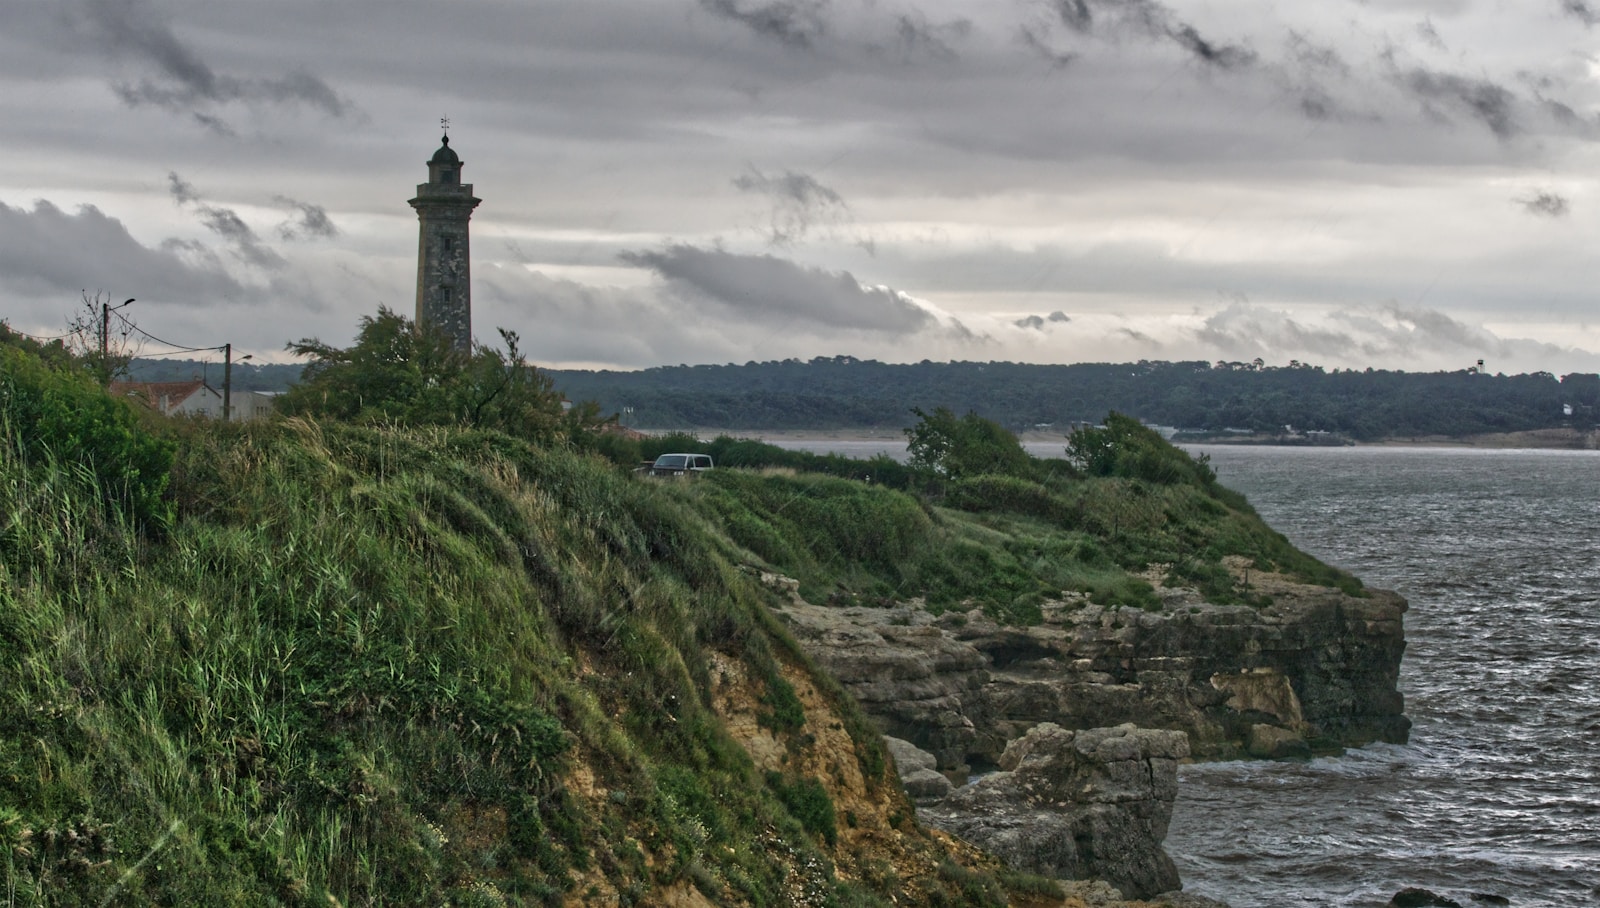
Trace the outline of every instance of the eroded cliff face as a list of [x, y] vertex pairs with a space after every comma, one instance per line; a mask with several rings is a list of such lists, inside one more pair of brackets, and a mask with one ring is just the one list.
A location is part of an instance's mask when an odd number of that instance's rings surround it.
[[1176, 767], [1183, 760], [1304, 756], [1377, 741], [1404, 743], [1410, 729], [1396, 685], [1403, 646], [1404, 599], [1384, 590], [1360, 597], [1258, 573], [1247, 579], [1261, 606], [1211, 605], [1192, 590], [1166, 588], [1152, 572], [1164, 608], [1154, 612], [1067, 601], [1049, 604], [1038, 627], [1002, 627], [977, 610], [933, 616], [917, 601], [890, 608], [817, 606], [800, 599], [791, 580], [768, 575], [767, 583], [787, 592], [778, 608], [810, 658], [840, 681], [885, 731], [905, 788], [925, 821], [998, 855], [1013, 866], [1052, 877], [1108, 881], [1128, 897], [1151, 898], [1182, 886], [1162, 844], [1177, 792]]
[[915, 602], [892, 608], [832, 608], [789, 597], [781, 611], [812, 658], [841, 681], [885, 731], [935, 755], [940, 770], [954, 774], [996, 767], [1008, 744], [1038, 724], [1048, 722], [1073, 731], [1126, 724], [1186, 732], [1193, 758], [1282, 757], [1332, 751], [1375, 741], [1404, 743], [1410, 727], [1396, 683], [1404, 647], [1402, 597], [1379, 589], [1362, 598], [1273, 576], [1252, 575], [1251, 589], [1272, 602], [1260, 607], [1208, 604], [1190, 590], [1159, 588], [1165, 606], [1159, 613], [1065, 601], [1045, 607], [1045, 622], [1035, 627], [1001, 627], [977, 611], [932, 616]]
[[1009, 744], [1001, 758], [1001, 768], [922, 806], [922, 819], [998, 855], [1013, 867], [1059, 879], [1094, 879], [1108, 882], [1126, 896], [1142, 898], [1177, 890], [1182, 886], [1176, 868], [1161, 846], [1168, 829], [1177, 789], [1176, 765], [1188, 755], [1187, 741], [1181, 732], [1138, 729], [1131, 725], [1072, 732], [1052, 723], [1042, 723]]

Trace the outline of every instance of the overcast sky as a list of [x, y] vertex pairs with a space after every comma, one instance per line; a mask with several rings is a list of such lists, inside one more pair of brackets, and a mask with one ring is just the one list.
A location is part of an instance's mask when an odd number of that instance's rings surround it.
[[1600, 0], [562, 0], [5, 0], [0, 5], [0, 117], [6, 138], [0, 177], [0, 317], [24, 332], [59, 335], [84, 293], [139, 300], [126, 313], [153, 335], [193, 347], [227, 342], [262, 359], [283, 359], [286, 341], [313, 336], [342, 345], [379, 305], [414, 312], [417, 218], [407, 203], [439, 142], [442, 116], [481, 204], [472, 221], [474, 328], [480, 342], [514, 329], [533, 360], [546, 365], [634, 367], [847, 355], [886, 360], [1299, 360], [1329, 367], [1459, 369], [1484, 359], [1490, 371], [1600, 371]]

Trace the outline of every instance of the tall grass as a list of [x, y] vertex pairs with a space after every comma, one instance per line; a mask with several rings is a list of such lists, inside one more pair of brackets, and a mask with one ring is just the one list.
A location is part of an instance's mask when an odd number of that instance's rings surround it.
[[[771, 786], [712, 712], [707, 650], [719, 650], [752, 666], [781, 735], [804, 736], [807, 719], [779, 667], [804, 662], [763, 605], [765, 593], [726, 557], [731, 545], [678, 496], [620, 474], [604, 461], [486, 433], [345, 426], [294, 420], [271, 425], [180, 427], [170, 482], [175, 517], [158, 538], [106, 507], [93, 473], [51, 456], [23, 461], [10, 434], [0, 434], [0, 839], [6, 905], [467, 904], [489, 892], [513, 905], [560, 901], [585, 876], [612, 879], [625, 904], [680, 878], [750, 904], [775, 904], [795, 862], [827, 865], [815, 797], [796, 818], [793, 779]], [[868, 776], [883, 780], [884, 758], [863, 718], [839, 698]], [[595, 801], [568, 787], [580, 762], [612, 796]], [[783, 837], [781, 854], [761, 845], [761, 834]]]
[[924, 497], [883, 486], [806, 473], [718, 470], [693, 483], [669, 485], [667, 491], [700, 511], [750, 556], [799, 580], [801, 594], [811, 601], [882, 605], [921, 598], [933, 612], [978, 607], [1002, 623], [1029, 624], [1042, 620], [1042, 603], [1061, 599], [1158, 610], [1161, 604], [1150, 584], [1137, 576], [1153, 564], [1166, 565], [1174, 582], [1195, 586], [1211, 601], [1222, 603], [1262, 601], [1227, 568], [1224, 559], [1239, 555], [1261, 570], [1280, 571], [1310, 583], [1335, 586], [1360, 595], [1358, 581], [1296, 550], [1235, 495], [1200, 481], [1162, 483], [1116, 477], [1091, 477], [1065, 470], [1039, 470], [1042, 480], [1003, 475], [982, 475], [937, 483], [938, 493]]

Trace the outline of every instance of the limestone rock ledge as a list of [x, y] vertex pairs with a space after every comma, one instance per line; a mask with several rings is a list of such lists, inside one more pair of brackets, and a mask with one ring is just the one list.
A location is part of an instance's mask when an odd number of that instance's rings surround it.
[[1101, 880], [1120, 890], [1124, 897], [1145, 898], [1180, 888], [1178, 872], [1162, 848], [1177, 791], [1177, 764], [1189, 755], [1187, 739], [1181, 732], [1138, 729], [1132, 725], [1077, 731], [1044, 722], [1009, 744], [1000, 760], [1001, 771], [984, 776], [935, 800], [922, 800], [918, 815], [928, 824], [951, 833], [1004, 859], [1012, 867], [1054, 878]]
[[1396, 684], [1404, 646], [1402, 597], [1376, 589], [1363, 598], [1252, 573], [1253, 589], [1271, 595], [1271, 606], [1208, 604], [1190, 591], [1159, 589], [1164, 601], [1160, 613], [1066, 601], [1046, 606], [1044, 624], [1032, 627], [1001, 627], [977, 610], [933, 616], [915, 602], [891, 608], [817, 606], [791, 595], [779, 611], [813, 660], [836, 677], [890, 736], [901, 738], [936, 756], [936, 767], [959, 781], [966, 770], [994, 768], [1011, 741], [1042, 722], [1072, 730], [1133, 725], [1185, 732], [1195, 759], [1295, 757], [1378, 741], [1404, 743], [1410, 728]]

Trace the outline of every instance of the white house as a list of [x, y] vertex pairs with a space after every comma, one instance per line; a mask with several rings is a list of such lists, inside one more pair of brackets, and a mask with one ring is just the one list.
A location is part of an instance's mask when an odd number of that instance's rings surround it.
[[212, 388], [200, 379], [180, 382], [135, 382], [119, 381], [110, 383], [109, 391], [114, 395], [130, 398], [169, 416], [183, 415], [221, 418], [223, 409], [223, 400], [221, 392]]
[[[210, 386], [199, 378], [183, 382], [112, 382], [109, 389], [112, 394], [129, 398], [169, 416], [197, 416], [211, 418], [222, 418], [224, 400], [222, 392]], [[230, 396], [231, 421], [247, 421], [269, 416], [273, 411], [275, 394], [251, 391], [233, 391]]]

